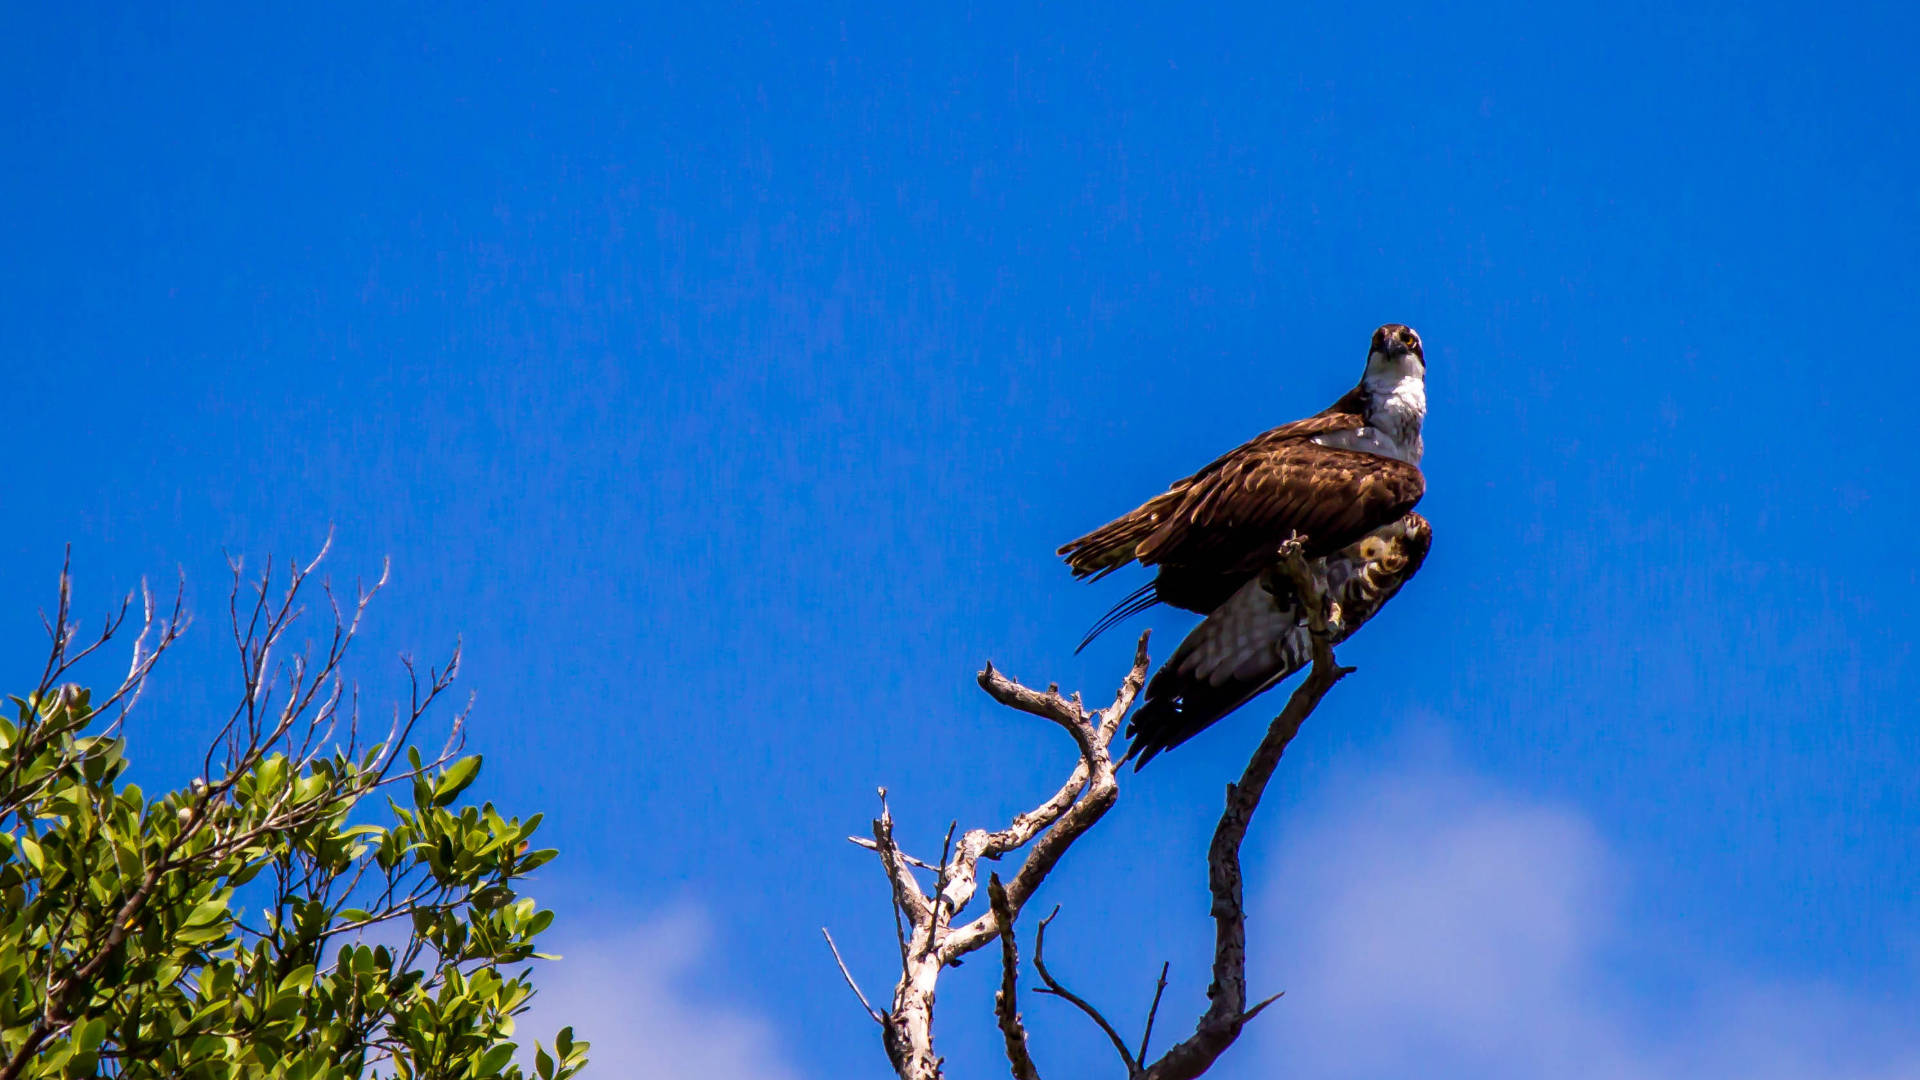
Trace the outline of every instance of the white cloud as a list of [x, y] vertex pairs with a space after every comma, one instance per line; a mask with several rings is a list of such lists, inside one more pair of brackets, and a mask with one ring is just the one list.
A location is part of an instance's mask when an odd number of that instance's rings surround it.
[[1594, 826], [1576, 811], [1521, 800], [1470, 777], [1430, 774], [1398, 775], [1349, 788], [1292, 837], [1263, 902], [1266, 927], [1252, 983], [1287, 988], [1287, 998], [1255, 1025], [1253, 1055], [1233, 1072], [1260, 1076], [1279, 1063], [1295, 1078], [1434, 1077], [1674, 1080], [1735, 1076], [1745, 1080], [1895, 1080], [1920, 1077], [1920, 1024], [1842, 988], [1739, 976], [1702, 976], [1681, 1009], [1658, 1014], [1608, 967], [1609, 948], [1625, 933], [1617, 902], [1628, 881]]
[[562, 961], [542, 965], [535, 975], [539, 991], [532, 1011], [517, 1024], [517, 1036], [530, 1060], [533, 1039], [549, 1045], [560, 1025], [573, 1025], [577, 1037], [591, 1041], [590, 1064], [584, 1076], [638, 1080], [792, 1080], [799, 1074], [783, 1059], [770, 1023], [736, 1007], [702, 999], [685, 987], [685, 976], [696, 967], [711, 941], [711, 926], [699, 911], [681, 907], [641, 925], [598, 937], [574, 935], [551, 946], [563, 955]]

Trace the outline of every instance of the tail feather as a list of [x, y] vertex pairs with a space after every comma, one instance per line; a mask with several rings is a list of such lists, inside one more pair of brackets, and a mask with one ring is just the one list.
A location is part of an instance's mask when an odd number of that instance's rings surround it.
[[1131, 742], [1119, 765], [1132, 759], [1137, 772], [1162, 752], [1178, 746], [1270, 688], [1292, 672], [1293, 668], [1283, 668], [1270, 674], [1264, 681], [1217, 687], [1187, 684], [1164, 668], [1151, 681], [1146, 700], [1129, 722], [1127, 733]]
[[1150, 581], [1121, 600], [1092, 626], [1075, 649], [1075, 655], [1079, 654], [1100, 635], [1123, 621], [1152, 607], [1160, 602], [1157, 592], [1157, 582]]
[[1135, 559], [1139, 545], [1159, 528], [1163, 515], [1178, 500], [1178, 493], [1170, 491], [1159, 496], [1131, 512], [1059, 548], [1056, 552], [1065, 559], [1076, 578], [1100, 578]]

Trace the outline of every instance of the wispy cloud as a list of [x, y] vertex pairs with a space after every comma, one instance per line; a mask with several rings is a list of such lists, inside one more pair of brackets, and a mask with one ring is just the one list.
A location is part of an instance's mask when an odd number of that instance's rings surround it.
[[1629, 931], [1620, 902], [1632, 878], [1592, 823], [1575, 810], [1529, 801], [1462, 773], [1404, 773], [1348, 787], [1294, 834], [1262, 903], [1266, 926], [1257, 984], [1287, 988], [1285, 1003], [1259, 1022], [1253, 1076], [1283, 1061], [1288, 1075], [1303, 1077], [1514, 1077], [1592, 1080], [1716, 1077], [1871, 1080], [1920, 1077], [1920, 1026], [1878, 1001], [1844, 987], [1797, 983], [1744, 973], [1704, 973], [1688, 988], [1639, 989], [1611, 963]]
[[565, 958], [536, 972], [540, 991], [531, 1014], [518, 1025], [521, 1041], [530, 1049], [534, 1037], [548, 1043], [560, 1026], [570, 1025], [593, 1045], [587, 1076], [639, 1080], [792, 1080], [798, 1075], [782, 1055], [770, 1023], [736, 1006], [701, 998], [686, 986], [686, 977], [705, 955], [712, 932], [706, 917], [694, 908], [681, 906], [640, 925], [598, 936], [576, 933], [553, 943]]

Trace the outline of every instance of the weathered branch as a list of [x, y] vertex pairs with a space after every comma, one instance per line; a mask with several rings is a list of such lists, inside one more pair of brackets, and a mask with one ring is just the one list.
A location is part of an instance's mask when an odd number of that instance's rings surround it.
[[[1007, 829], [991, 835], [975, 829], [963, 838], [955, 861], [964, 860], [963, 874], [950, 877], [949, 891], [956, 891], [956, 911], [965, 904], [973, 889], [973, 868], [981, 856], [996, 858], [1033, 842], [1033, 846], [1008, 885], [1009, 901], [1016, 915], [1070, 846], [1102, 817], [1118, 797], [1118, 784], [1109, 748], [1124, 717], [1144, 685], [1150, 664], [1147, 649], [1150, 634], [1143, 633], [1137, 643], [1133, 665], [1110, 705], [1098, 714], [1087, 715], [1076, 697], [1069, 703], [1052, 688], [1043, 696], [987, 667], [978, 678], [981, 685], [998, 702], [1057, 722], [1072, 735], [1083, 757], [1056, 795], [1037, 809], [1016, 817]], [[997, 929], [990, 912], [952, 932], [941, 948], [947, 963], [992, 941]]]
[[[999, 703], [1055, 723], [1073, 739], [1079, 757], [1069, 776], [1049, 798], [997, 830], [969, 829], [955, 841], [951, 827], [938, 865], [915, 858], [899, 848], [882, 788], [882, 813], [873, 822], [871, 838], [849, 837], [852, 842], [879, 855], [892, 895], [901, 967], [891, 1008], [882, 1014], [885, 1045], [897, 1075], [908, 1080], [939, 1080], [942, 1065], [932, 1046], [932, 1008], [940, 971], [998, 937], [1003, 921], [1008, 926], [1072, 844], [1106, 814], [1119, 793], [1110, 746], [1126, 713], [1143, 687], [1148, 669], [1147, 635], [1142, 634], [1130, 672], [1106, 708], [1089, 713], [1077, 696], [1063, 697], [1054, 686], [1040, 692], [1008, 678], [989, 665], [978, 677], [979, 685]], [[1024, 848], [1026, 856], [1004, 889], [1004, 912], [985, 911], [958, 928], [952, 922], [975, 900], [980, 859], [998, 859]], [[931, 896], [915, 876], [916, 867], [935, 874]]]
[[1007, 1056], [1014, 1080], [1041, 1080], [1031, 1055], [1027, 1037], [1017, 1006], [1018, 951], [1014, 927], [1015, 917], [1004, 887], [996, 873], [990, 877], [988, 889], [990, 905], [996, 919], [1002, 948], [1002, 982], [995, 999], [996, 1017], [1003, 1036]]

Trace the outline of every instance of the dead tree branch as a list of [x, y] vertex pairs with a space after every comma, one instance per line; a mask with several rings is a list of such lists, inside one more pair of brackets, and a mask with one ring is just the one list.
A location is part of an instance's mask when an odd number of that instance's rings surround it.
[[[851, 837], [853, 843], [877, 854], [888, 880], [895, 917], [901, 967], [891, 1007], [881, 1014], [886, 1050], [897, 1074], [907, 1080], [937, 1080], [941, 1075], [940, 1059], [933, 1050], [932, 1019], [936, 984], [942, 970], [995, 939], [1014, 918], [1075, 841], [1101, 819], [1119, 792], [1110, 745], [1145, 681], [1148, 668], [1147, 635], [1141, 635], [1131, 669], [1109, 706], [1090, 713], [1076, 696], [1064, 697], [1055, 686], [1039, 692], [1003, 675], [990, 665], [978, 675], [978, 683], [996, 702], [1059, 725], [1074, 742], [1079, 758], [1067, 778], [1048, 799], [995, 831], [977, 827], [947, 841], [938, 864], [915, 858], [899, 846], [883, 788], [881, 815], [872, 821], [871, 838]], [[1024, 849], [1026, 855], [1003, 889], [1004, 905], [956, 926], [954, 921], [970, 907], [978, 889], [978, 864], [983, 858], [995, 860]], [[931, 888], [924, 887], [915, 871], [932, 873]]]
[[996, 873], [989, 879], [989, 901], [998, 925], [998, 932], [1002, 947], [1002, 983], [995, 1000], [997, 1020], [1003, 1035], [1007, 1057], [1015, 1080], [1041, 1080], [1029, 1050], [1027, 1036], [1017, 1006], [1018, 952], [1014, 926], [1015, 918], [1004, 887]]

